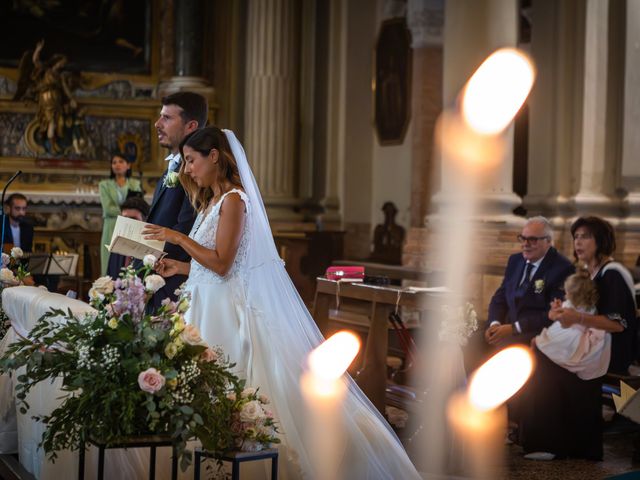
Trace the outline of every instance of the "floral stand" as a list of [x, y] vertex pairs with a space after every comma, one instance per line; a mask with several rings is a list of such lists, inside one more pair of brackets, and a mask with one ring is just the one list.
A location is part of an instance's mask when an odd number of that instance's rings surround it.
[[278, 450], [274, 448], [272, 449], [267, 449], [255, 452], [237, 451], [219, 455], [200, 449], [195, 449], [194, 460], [194, 480], [200, 480], [201, 476], [201, 462], [203, 458], [213, 458], [218, 460], [227, 461], [232, 463], [232, 480], [240, 480], [240, 464], [244, 462], [254, 461], [267, 459], [271, 459], [271, 480], [277, 480], [278, 464]]

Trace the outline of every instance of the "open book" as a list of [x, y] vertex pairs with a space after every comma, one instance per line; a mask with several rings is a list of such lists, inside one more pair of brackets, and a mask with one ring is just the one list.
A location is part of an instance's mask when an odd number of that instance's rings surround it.
[[110, 245], [105, 245], [109, 252], [133, 257], [139, 259], [143, 259], [145, 255], [152, 254], [159, 260], [165, 255], [164, 250], [165, 242], [156, 240], [148, 240], [144, 239], [141, 232], [148, 223], [118, 215], [112, 236]]
[[619, 413], [637, 423], [640, 423], [640, 396], [637, 391], [624, 382], [620, 381], [621, 392], [620, 396], [614, 394], [612, 395], [616, 409]]

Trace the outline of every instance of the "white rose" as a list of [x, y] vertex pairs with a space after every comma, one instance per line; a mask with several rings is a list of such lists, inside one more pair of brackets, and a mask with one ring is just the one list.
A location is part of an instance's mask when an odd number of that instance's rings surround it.
[[11, 257], [15, 258], [13, 259], [18, 259], [23, 257], [24, 254], [22, 249], [19, 247], [13, 247], [11, 250]]
[[104, 295], [112, 293], [114, 290], [114, 283], [113, 279], [109, 276], [104, 276], [95, 280], [92, 286], [91, 290], [95, 290], [95, 293]]
[[94, 300], [98, 300], [102, 301], [104, 299], [104, 295], [94, 288], [91, 288], [88, 293], [89, 297], [92, 301]]
[[156, 292], [166, 284], [165, 280], [159, 275], [150, 275], [145, 278], [145, 289], [152, 292]]
[[243, 398], [247, 398], [256, 394], [256, 389], [251, 387], [246, 387], [242, 392], [241, 397]]
[[241, 449], [242, 451], [249, 452], [257, 452], [262, 450], [263, 449], [263, 445], [259, 442], [251, 440], [245, 440], [242, 444]]
[[149, 254], [145, 255], [143, 259], [143, 263], [145, 267], [153, 268], [157, 262], [157, 258], [153, 255]]
[[259, 401], [254, 400], [246, 403], [242, 408], [239, 413], [239, 417], [241, 422], [251, 423], [264, 416], [264, 412]]
[[2, 267], [6, 267], [10, 262], [10, 257], [8, 254], [4, 253], [2, 253], [1, 265]]
[[189, 345], [203, 345], [204, 342], [197, 327], [191, 324], [187, 324], [182, 331], [179, 338], [185, 343]]
[[17, 282], [17, 280], [14, 274], [10, 269], [6, 268], [2, 268], [1, 270], [0, 268], [0, 281], [7, 283], [13, 283]]
[[275, 435], [275, 431], [273, 427], [271, 426], [263, 425], [258, 427], [258, 434], [266, 436], [273, 436]]
[[179, 183], [179, 176], [177, 172], [171, 171], [172, 172], [168, 172], [163, 182], [164, 186], [169, 187], [167, 188], [172, 188], [176, 187]]

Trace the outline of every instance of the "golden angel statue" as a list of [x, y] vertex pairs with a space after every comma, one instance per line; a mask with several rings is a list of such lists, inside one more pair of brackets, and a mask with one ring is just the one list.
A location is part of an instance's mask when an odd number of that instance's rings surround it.
[[84, 134], [84, 121], [78, 121], [81, 114], [72, 93], [80, 85], [81, 75], [64, 69], [67, 63], [67, 56], [60, 54], [55, 54], [45, 61], [40, 58], [44, 43], [42, 39], [36, 46], [33, 52], [29, 51], [25, 52], [20, 62], [18, 85], [13, 100], [29, 100], [37, 102], [38, 107], [36, 117], [28, 126], [24, 136], [27, 146], [38, 153], [61, 154], [74, 153], [81, 154], [88, 144]]

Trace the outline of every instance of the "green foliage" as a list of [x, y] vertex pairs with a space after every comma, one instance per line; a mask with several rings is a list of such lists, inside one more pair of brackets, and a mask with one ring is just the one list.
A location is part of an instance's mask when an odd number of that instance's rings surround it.
[[[72, 312], [52, 309], [39, 320], [28, 336], [13, 343], [0, 361], [0, 372], [14, 374], [18, 371], [16, 394], [20, 411], [27, 412], [27, 394], [38, 382], [61, 378], [62, 402], [51, 414], [39, 418], [46, 426], [41, 445], [52, 460], [60, 449], [76, 450], [89, 438], [109, 444], [115, 444], [124, 437], [146, 435], [169, 434], [174, 441], [183, 469], [190, 463], [191, 453], [186, 450], [186, 441], [195, 437], [209, 450], [221, 452], [236, 448], [238, 434], [231, 432], [232, 418], [239, 405], [234, 399], [241, 397], [244, 383], [231, 372], [233, 365], [226, 360], [222, 351], [206, 346], [195, 326], [185, 325], [184, 316], [190, 298], [183, 291], [178, 302], [166, 302], [154, 316], [145, 313], [145, 304], [153, 292], [153, 282], [147, 282], [150, 269], [146, 268], [142, 279], [131, 269], [124, 270], [119, 279], [111, 283], [104, 277], [96, 281], [90, 295], [96, 311], [81, 317], [75, 316]], [[276, 441], [274, 428], [272, 438], [264, 438], [266, 444]]]

